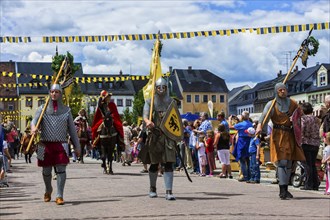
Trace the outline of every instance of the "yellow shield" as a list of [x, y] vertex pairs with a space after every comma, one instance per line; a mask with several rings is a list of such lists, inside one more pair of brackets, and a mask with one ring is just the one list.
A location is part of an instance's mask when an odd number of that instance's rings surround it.
[[173, 100], [168, 108], [166, 112], [166, 114], [162, 120], [160, 127], [164, 134], [169, 137], [169, 138], [178, 142], [182, 140], [183, 138], [183, 131], [182, 120], [180, 114], [176, 105], [175, 101]]

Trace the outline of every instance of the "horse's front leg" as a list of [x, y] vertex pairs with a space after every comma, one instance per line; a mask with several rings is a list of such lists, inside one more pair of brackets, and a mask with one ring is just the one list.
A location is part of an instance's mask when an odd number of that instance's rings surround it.
[[102, 162], [101, 166], [103, 169], [103, 173], [106, 174], [106, 154], [105, 143], [102, 139], [101, 146], [101, 158]]
[[116, 144], [112, 143], [111, 143], [109, 155], [109, 174], [113, 175], [114, 174], [112, 168], [112, 163], [113, 159], [114, 149], [115, 146], [114, 145]]

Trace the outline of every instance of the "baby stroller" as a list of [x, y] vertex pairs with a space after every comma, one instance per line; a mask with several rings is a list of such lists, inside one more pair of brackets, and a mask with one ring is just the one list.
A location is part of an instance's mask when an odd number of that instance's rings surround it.
[[[304, 183], [306, 179], [306, 169], [305, 166], [307, 165], [299, 161], [296, 161], [295, 164], [295, 171], [291, 176], [291, 180], [292, 186], [297, 188], [304, 185]], [[323, 180], [324, 173], [321, 168], [321, 164], [319, 160], [317, 160], [316, 163], [318, 178], [318, 182], [320, 186], [322, 180]]]

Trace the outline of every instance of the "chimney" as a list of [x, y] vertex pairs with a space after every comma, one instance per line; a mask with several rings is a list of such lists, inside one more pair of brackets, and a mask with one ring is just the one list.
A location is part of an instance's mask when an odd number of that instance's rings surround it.
[[277, 77], [283, 76], [282, 75], [282, 71], [281, 69], [277, 75]]
[[188, 66], [188, 70], [192, 70], [192, 66]]
[[119, 71], [119, 72], [120, 77], [121, 76], [123, 75], [122, 70]]
[[173, 68], [172, 66], [169, 66], [169, 73], [172, 74]]
[[319, 62], [316, 62], [316, 66], [320, 65], [319, 64]]

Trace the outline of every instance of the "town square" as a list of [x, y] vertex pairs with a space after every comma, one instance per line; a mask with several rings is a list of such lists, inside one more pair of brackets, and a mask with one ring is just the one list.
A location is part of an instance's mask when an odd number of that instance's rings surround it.
[[72, 1], [2, 0], [1, 4], [0, 69], [0, 219], [266, 219], [330, 219], [330, 62], [329, 2], [324, 0], [262, 1], [221, 0], [216, 1]]

